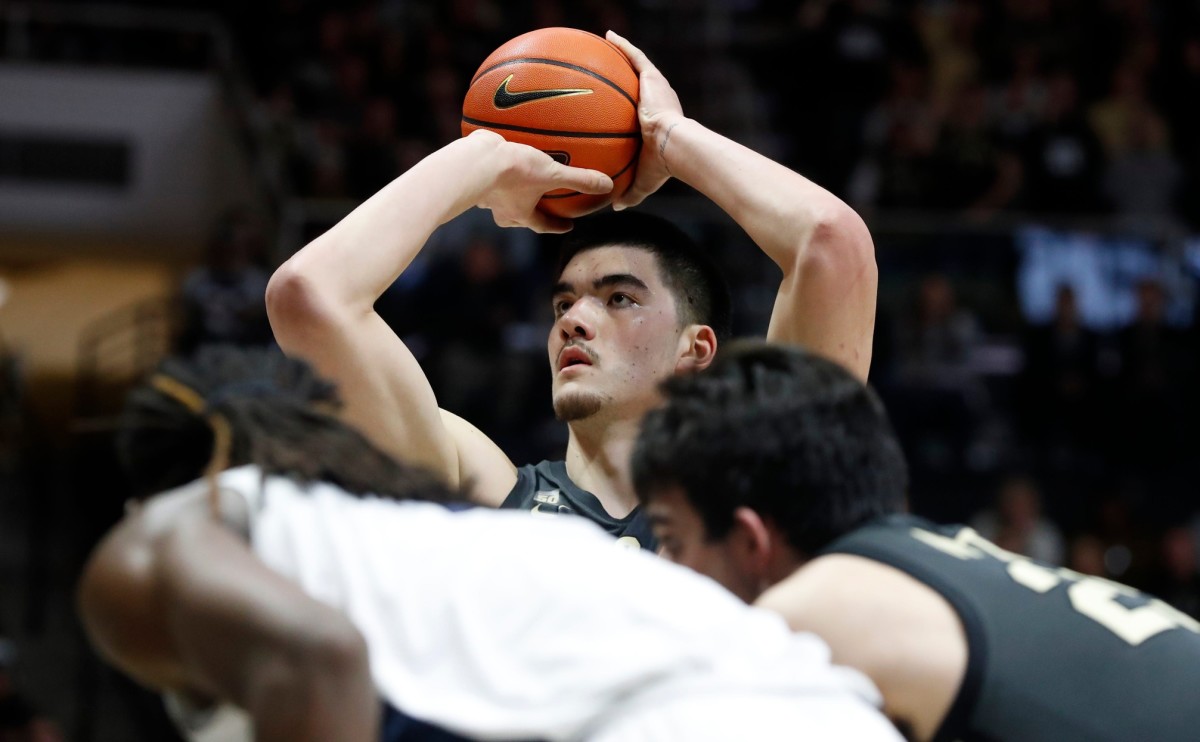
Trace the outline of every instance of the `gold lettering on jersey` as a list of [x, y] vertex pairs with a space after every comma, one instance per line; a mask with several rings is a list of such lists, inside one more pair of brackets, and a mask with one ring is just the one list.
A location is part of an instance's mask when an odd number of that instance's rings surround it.
[[637, 550], [641, 549], [641, 545], [637, 538], [630, 536], [623, 536], [617, 539], [616, 544], [617, 547], [633, 550]]
[[561, 498], [561, 494], [559, 490], [551, 490], [547, 491], [539, 491], [534, 494], [534, 502], [543, 503], [549, 505], [558, 505]]
[[[962, 560], [980, 559], [987, 553], [1006, 563], [1006, 571], [1017, 584], [1043, 595], [1062, 583], [1068, 582], [1067, 595], [1071, 605], [1077, 612], [1095, 621], [1132, 646], [1137, 646], [1156, 635], [1172, 629], [1184, 629], [1200, 635], [1200, 622], [1159, 600], [1145, 595], [1127, 586], [1106, 579], [1084, 575], [1069, 569], [1046, 566], [997, 546], [978, 535], [973, 529], [963, 528], [952, 538], [918, 528], [912, 528], [909, 533], [917, 540], [946, 554]], [[1117, 601], [1121, 597], [1149, 600], [1145, 605], [1130, 607]]]

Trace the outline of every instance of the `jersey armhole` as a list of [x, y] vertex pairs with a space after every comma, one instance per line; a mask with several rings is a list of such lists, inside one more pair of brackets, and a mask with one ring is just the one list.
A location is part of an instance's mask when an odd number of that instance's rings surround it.
[[517, 509], [522, 506], [523, 494], [527, 489], [533, 489], [529, 483], [532, 478], [536, 482], [535, 466], [531, 465], [517, 467], [517, 476], [516, 481], [511, 489], [500, 504], [498, 509]]
[[956, 612], [964, 631], [968, 648], [967, 664], [962, 681], [950, 707], [930, 742], [955, 742], [966, 739], [970, 719], [979, 698], [982, 682], [989, 659], [989, 652], [981, 616], [976, 608], [961, 591], [934, 575], [913, 566], [905, 560], [897, 559], [893, 553], [885, 556], [870, 549], [850, 544], [825, 553], [842, 553], [861, 557], [892, 566], [928, 586], [944, 598]]

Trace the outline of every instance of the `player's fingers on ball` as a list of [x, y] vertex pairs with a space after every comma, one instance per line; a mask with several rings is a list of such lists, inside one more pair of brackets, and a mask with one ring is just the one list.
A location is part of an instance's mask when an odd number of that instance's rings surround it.
[[630, 187], [623, 195], [614, 200], [613, 208], [617, 211], [638, 205], [649, 195], [649, 191], [645, 189], [639, 188], [635, 185]]
[[621, 36], [613, 31], [609, 30], [606, 34], [606, 39], [616, 45], [630, 60], [636, 71], [640, 74], [656, 69], [645, 53]]
[[608, 175], [596, 170], [567, 167], [558, 168], [555, 180], [559, 187], [572, 189], [584, 194], [603, 194], [611, 192], [614, 186], [612, 179]]
[[554, 216], [539, 210], [535, 210], [525, 223], [528, 228], [538, 233], [559, 234], [567, 232], [572, 229], [573, 223], [570, 219]]

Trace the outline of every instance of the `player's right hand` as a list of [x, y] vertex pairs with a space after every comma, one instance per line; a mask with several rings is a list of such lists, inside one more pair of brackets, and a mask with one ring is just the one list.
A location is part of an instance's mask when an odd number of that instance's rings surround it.
[[604, 194], [612, 191], [613, 183], [610, 177], [599, 171], [565, 166], [533, 147], [504, 140], [494, 133], [480, 130], [472, 133], [472, 137], [493, 137], [497, 140], [495, 152], [489, 160], [494, 176], [490, 186], [478, 203], [479, 207], [491, 210], [496, 225], [503, 227], [525, 227], [540, 233], [561, 233], [571, 230], [571, 220], [547, 214], [537, 208], [538, 202], [545, 193], [558, 189], [569, 189], [588, 194]]

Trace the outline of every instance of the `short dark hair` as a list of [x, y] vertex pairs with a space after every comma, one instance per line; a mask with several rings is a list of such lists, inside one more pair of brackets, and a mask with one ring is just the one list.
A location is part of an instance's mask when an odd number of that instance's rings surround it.
[[564, 237], [560, 249], [558, 270], [559, 276], [575, 255], [590, 249], [612, 246], [625, 246], [646, 250], [655, 256], [663, 281], [674, 297], [681, 325], [700, 324], [711, 326], [720, 341], [728, 339], [732, 330], [732, 313], [729, 287], [715, 264], [686, 233], [663, 218], [640, 212], [627, 210], [619, 212], [610, 211], [576, 220], [573, 230]]
[[741, 340], [723, 351], [707, 370], [670, 378], [662, 385], [668, 402], [645, 417], [632, 457], [634, 484], [644, 502], [659, 488], [679, 486], [701, 516], [710, 539], [724, 538], [733, 527], [735, 509], [745, 506], [774, 522], [797, 550], [811, 557], [839, 536], [878, 516], [906, 509], [907, 469], [901, 448], [879, 398], [846, 369], [803, 349]]
[[403, 464], [378, 449], [358, 431], [337, 417], [340, 402], [333, 385], [317, 376], [310, 366], [274, 350], [205, 346], [192, 358], [167, 358], [147, 382], [129, 393], [117, 430], [117, 450], [136, 496], [150, 496], [201, 478], [216, 452], [213, 416], [219, 416], [230, 432], [226, 465], [231, 467], [254, 463], [268, 474], [287, 476], [301, 483], [329, 482], [353, 494], [373, 494], [401, 499], [453, 501], [466, 499], [427, 471]]

